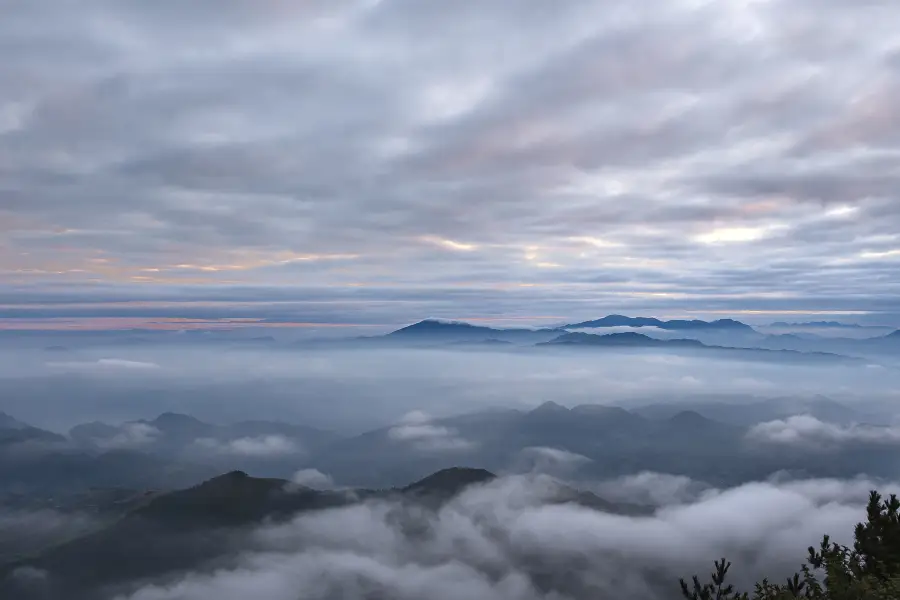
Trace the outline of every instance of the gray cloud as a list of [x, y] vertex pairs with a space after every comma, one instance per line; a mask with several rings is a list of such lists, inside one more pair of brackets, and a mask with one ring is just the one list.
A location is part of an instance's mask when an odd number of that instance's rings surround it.
[[316, 469], [307, 468], [298, 471], [291, 477], [291, 483], [319, 490], [329, 490], [335, 487], [333, 479], [328, 475]]
[[746, 435], [751, 441], [791, 446], [834, 447], [849, 443], [900, 444], [900, 429], [893, 427], [856, 424], [852, 425], [839, 425], [827, 423], [808, 415], [797, 415], [786, 419], [757, 424]]
[[115, 358], [105, 358], [90, 362], [82, 361], [53, 361], [46, 363], [49, 368], [70, 371], [95, 371], [95, 372], [131, 370], [143, 371], [160, 369], [159, 365], [153, 362], [137, 361]]
[[0, 283], [16, 298], [54, 280], [52, 294], [103, 294], [94, 284], [143, 285], [137, 295], [203, 295], [211, 284], [257, 286], [263, 291], [290, 282], [295, 300], [321, 291], [333, 301], [365, 284], [395, 299], [421, 293], [423, 308], [440, 307], [441, 290], [467, 290], [497, 311], [569, 308], [588, 297], [609, 305], [795, 310], [885, 309], [881, 304], [897, 294], [897, 160], [900, 126], [891, 102], [900, 87], [894, 24], [900, 7], [884, 2], [651, 3], [573, 1], [553, 10], [540, 3], [400, 1], [165, 3], [97, 2], [88, 6], [40, 0], [5, 4], [0, 46], [7, 57], [0, 78]]
[[[80, 350], [78, 338], [51, 336], [0, 338], [0, 409], [24, 422], [62, 432], [78, 424], [98, 420], [111, 423], [152, 419], [167, 411], [191, 415], [205, 422], [218, 423], [261, 419], [297, 423], [348, 433], [398, 425], [405, 414], [418, 409], [438, 418], [499, 407], [531, 409], [550, 399], [569, 407], [585, 404], [622, 405], [625, 409], [652, 403], [717, 401], [736, 402], [782, 398], [786, 394], [801, 399], [823, 394], [883, 423], [896, 413], [900, 377], [894, 368], [873, 369], [852, 365], [791, 365], [767, 361], [732, 361], [659, 353], [633, 354], [560, 353], [453, 350], [416, 350], [381, 348], [366, 350], [326, 350], [302, 353], [261, 349], [252, 344], [234, 349], [229, 341], [193, 346], [179, 342], [117, 349], [116, 355], [128, 360], [159, 363], [159, 370], [84, 370], [71, 377], [47, 377], [59, 372], [46, 368], [46, 345], [61, 344], [72, 348], [72, 354], [90, 360], [92, 350]], [[425, 416], [419, 421], [434, 428], [444, 426]], [[394, 441], [398, 449], [408, 448], [411, 441]], [[368, 328], [352, 329], [353, 334], [366, 335]]]
[[642, 472], [637, 474], [599, 483], [595, 486], [596, 492], [603, 497], [613, 501], [618, 501], [642, 505], [661, 506], [686, 504], [697, 501], [705, 493], [711, 489], [708, 485], [691, 479], [687, 477], [650, 472]]
[[[808, 545], [816, 544], [827, 531], [840, 543], [851, 539], [853, 525], [861, 518], [868, 487], [880, 484], [869, 481], [808, 480], [749, 484], [729, 490], [712, 490], [686, 504], [663, 507], [650, 517], [629, 517], [599, 512], [572, 505], [554, 505], [545, 503], [554, 481], [543, 477], [510, 477], [467, 492], [433, 514], [406, 509], [391, 502], [376, 502], [303, 516], [286, 525], [265, 527], [254, 534], [253, 550], [241, 555], [235, 568], [188, 575], [178, 581], [160, 586], [147, 586], [128, 597], [132, 600], [199, 599], [214, 595], [225, 600], [242, 597], [250, 590], [276, 600], [293, 598], [362, 597], [367, 593], [396, 598], [417, 598], [426, 595], [439, 598], [544, 599], [595, 597], [613, 593], [652, 598], [670, 597], [677, 591], [677, 578], [698, 569], [707, 570], [709, 561], [725, 552], [737, 561], [732, 574], [743, 586], [763, 574], [776, 578], [798, 568]], [[562, 569], [564, 578], [544, 577], [542, 586], [529, 578], [528, 571]]]
[[151, 444], [158, 440], [162, 433], [159, 429], [146, 423], [135, 422], [131, 423], [124, 423], [118, 427], [118, 433], [109, 439], [98, 439], [93, 441], [98, 447], [115, 449], [128, 448], [140, 448]]
[[394, 442], [408, 444], [417, 450], [429, 452], [449, 452], [470, 450], [475, 447], [474, 443], [459, 436], [457, 431], [451, 428], [440, 425], [434, 424], [430, 416], [420, 411], [414, 411], [405, 415], [398, 424], [388, 430], [388, 438]]
[[201, 450], [226, 455], [252, 457], [268, 457], [294, 455], [299, 453], [303, 453], [303, 449], [297, 442], [282, 435], [265, 435], [256, 437], [245, 437], [224, 441], [211, 438], [202, 438], [195, 441], [194, 445]]
[[591, 462], [589, 458], [579, 454], [556, 448], [542, 447], [530, 447], [522, 450], [521, 459], [524, 467], [536, 473], [546, 473], [562, 477], [571, 475], [580, 467]]

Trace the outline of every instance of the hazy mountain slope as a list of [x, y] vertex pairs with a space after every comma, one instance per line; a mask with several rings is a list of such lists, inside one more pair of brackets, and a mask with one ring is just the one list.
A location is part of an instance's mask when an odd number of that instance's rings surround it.
[[244, 528], [267, 518], [282, 518], [300, 511], [341, 505], [349, 501], [342, 495], [297, 488], [288, 490], [286, 481], [252, 478], [241, 472], [233, 472], [207, 481], [195, 487], [155, 497], [107, 528], [48, 550], [33, 559], [21, 560], [5, 568], [6, 574], [24, 566], [53, 573], [52, 589], [75, 594], [192, 567], [228, 552]]
[[533, 448], [552, 448], [591, 459], [582, 468], [594, 474], [617, 475], [636, 469], [676, 470], [690, 461], [677, 459], [678, 454], [693, 457], [724, 445], [733, 446], [733, 440], [742, 434], [740, 428], [704, 419], [701, 425], [674, 420], [661, 422], [642, 417], [616, 407], [582, 406], [570, 410], [554, 403], [548, 402], [531, 411], [490, 411], [419, 423], [402, 423], [338, 442], [310, 460], [316, 468], [333, 476], [340, 482], [352, 485], [371, 485], [379, 481], [398, 483], [456, 464], [477, 464], [489, 469], [505, 471], [522, 466], [524, 451]]
[[155, 419], [126, 422], [119, 425], [112, 425], [96, 422], [79, 425], [71, 429], [69, 436], [83, 448], [93, 452], [113, 448], [139, 449], [142, 453], [172, 461], [194, 463], [207, 466], [219, 472], [230, 469], [242, 469], [273, 477], [288, 477], [303, 465], [305, 458], [341, 438], [337, 434], [317, 428], [274, 421], [257, 420], [218, 425], [203, 422], [189, 415], [169, 412], [162, 414]]
[[632, 412], [653, 419], [667, 419], [684, 410], [694, 411], [710, 419], [741, 426], [747, 426], [797, 415], [806, 414], [826, 422], [847, 424], [855, 422], [864, 422], [872, 419], [870, 415], [825, 397], [803, 398], [779, 398], [756, 399], [740, 402], [718, 402], [713, 399], [686, 400], [645, 405], [634, 408]]
[[3, 412], [0, 412], [0, 430], [17, 429], [23, 429], [29, 426], [21, 422], [9, 415]]
[[500, 342], [529, 345], [552, 339], [565, 331], [558, 329], [504, 329], [479, 326], [461, 322], [452, 322], [428, 319], [394, 331], [378, 339], [398, 343], [407, 343], [419, 345]]
[[825, 362], [860, 362], [858, 358], [831, 353], [816, 351], [804, 351], [760, 348], [749, 344], [742, 346], [725, 346], [708, 344], [692, 339], [659, 339], [635, 332], [627, 332], [601, 335], [578, 332], [571, 332], [559, 336], [549, 341], [536, 344], [538, 348], [567, 348], [576, 349], [583, 348], [606, 349], [653, 349], [662, 351], [685, 352], [702, 352], [704, 356], [710, 356], [742, 360], [778, 361], [786, 363]]
[[[12, 574], [25, 568], [49, 573], [43, 592], [49, 595], [62, 594], [69, 600], [109, 596], [137, 583], [191, 569], [214, 568], [228, 563], [228, 556], [237, 547], [253, 546], [247, 530], [266, 521], [285, 519], [300, 513], [337, 507], [372, 499], [415, 504], [436, 508], [472, 485], [490, 483], [496, 479], [495, 475], [483, 469], [453, 468], [435, 473], [403, 488], [380, 490], [355, 490], [351, 492], [324, 492], [292, 485], [282, 480], [253, 478], [241, 472], [228, 473], [191, 488], [157, 496], [131, 511], [119, 521], [103, 529], [46, 550], [33, 557], [21, 559], [0, 568], [0, 591], [25, 599]], [[647, 509], [607, 502], [591, 493], [578, 491], [560, 484], [548, 496], [548, 502], [576, 503], [591, 509], [639, 514]]]

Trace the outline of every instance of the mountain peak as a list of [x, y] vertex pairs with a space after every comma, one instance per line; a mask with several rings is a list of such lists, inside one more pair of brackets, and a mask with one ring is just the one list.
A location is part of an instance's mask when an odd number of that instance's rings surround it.
[[709, 325], [718, 327], [723, 328], [736, 328], [743, 329], [750, 328], [750, 326], [740, 321], [728, 318], [720, 319], [710, 322]]
[[287, 480], [255, 478], [242, 471], [233, 471], [205, 481], [193, 487], [158, 496], [137, 511], [136, 515], [157, 519], [186, 526], [199, 526], [212, 523], [225, 524], [238, 524], [259, 520], [280, 508], [286, 494]]
[[530, 344], [547, 341], [565, 331], [556, 329], [521, 327], [507, 328], [435, 319], [426, 319], [391, 332], [382, 337], [392, 341], [437, 344], [464, 342], [469, 343], [481, 343], [488, 342], [492, 344], [507, 342], [518, 344]]
[[168, 412], [162, 413], [153, 420], [153, 423], [163, 423], [186, 422], [200, 423], [200, 421], [194, 417], [182, 413]]
[[684, 410], [671, 417], [670, 422], [680, 426], [691, 426], [689, 427], [705, 426], [713, 422], [694, 410]]
[[569, 328], [584, 328], [607, 327], [648, 327], [659, 326], [663, 323], [659, 319], [643, 317], [629, 317], [624, 315], [612, 314], [599, 319], [568, 325]]
[[603, 337], [614, 340], [646, 340], [655, 339], [645, 334], [634, 332], [621, 332], [609, 334]]
[[727, 318], [709, 322], [695, 319], [689, 320], [683, 320], [679, 319], [666, 321], [651, 317], [630, 317], [622, 315], [609, 315], [600, 319], [567, 325], [568, 328], [632, 327], [636, 328], [647, 327], [655, 327], [667, 330], [720, 330], [724, 329], [733, 330], [751, 331], [752, 327], [742, 322]]
[[788, 322], [781, 321], [770, 324], [773, 327], [791, 327], [814, 328], [846, 328], [857, 329], [862, 327], [861, 325], [854, 323], [846, 323], [835, 321], [822, 321], [800, 322]]
[[536, 408], [529, 412], [532, 414], [561, 414], [570, 412], [569, 409], [553, 401], [546, 401]]
[[402, 491], [422, 494], [455, 495], [468, 486], [489, 482], [497, 478], [495, 474], [483, 469], [459, 467], [454, 467], [439, 471], [406, 487]]
[[482, 327], [463, 322], [429, 318], [401, 328], [387, 334], [388, 337], [422, 336], [426, 337], [436, 335], [454, 335], [472, 333], [480, 331], [490, 332], [492, 328]]
[[246, 472], [239, 470], [236, 470], [214, 477], [203, 482], [191, 489], [197, 491], [201, 491], [208, 492], [212, 490], [232, 490], [257, 486], [260, 487], [267, 485], [270, 480], [250, 477]]
[[171, 412], [166, 412], [161, 414], [153, 420], [147, 423], [162, 430], [176, 428], [206, 428], [210, 426], [192, 416], [184, 414]]
[[640, 333], [634, 332], [624, 332], [601, 335], [578, 332], [574, 332], [561, 335], [549, 342], [549, 344], [573, 345], [574, 344], [604, 346], [639, 346], [662, 345], [665, 341], [656, 339]]
[[13, 417], [1, 411], [0, 412], [0, 428], [5, 429], [20, 429], [26, 426]]
[[637, 416], [621, 407], [596, 404], [584, 404], [576, 406], [571, 409], [572, 413], [588, 416], [600, 417], [639, 419]]
[[411, 324], [396, 331], [421, 330], [432, 330], [452, 328], [478, 328], [478, 326], [461, 321], [441, 319], [430, 318]]
[[727, 318], [708, 322], [696, 319], [684, 320], [672, 320], [663, 322], [661, 328], [669, 330], [731, 330], [752, 331], [752, 327], [742, 322]]
[[145, 423], [157, 429], [165, 435], [178, 437], [183, 439], [208, 435], [215, 429], [215, 426], [201, 421], [189, 415], [171, 412], [165, 412], [153, 420]]
[[412, 327], [419, 326], [473, 326], [470, 324], [459, 320], [436, 318], [427, 318], [411, 325]]

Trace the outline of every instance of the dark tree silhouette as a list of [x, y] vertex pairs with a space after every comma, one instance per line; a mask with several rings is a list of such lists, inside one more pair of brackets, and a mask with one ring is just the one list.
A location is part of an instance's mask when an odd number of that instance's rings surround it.
[[872, 491], [868, 502], [866, 522], [857, 524], [854, 534], [855, 540], [852, 548], [833, 543], [826, 534], [818, 549], [810, 547], [806, 564], [783, 584], [774, 584], [765, 579], [755, 585], [753, 593], [735, 591], [725, 580], [731, 564], [724, 559], [715, 562], [715, 571], [711, 574], [709, 583], [701, 583], [696, 575], [689, 584], [683, 578], [680, 582], [683, 596], [687, 600], [786, 600], [800, 598], [815, 600], [900, 600], [900, 500], [893, 494], [885, 501], [880, 494]]

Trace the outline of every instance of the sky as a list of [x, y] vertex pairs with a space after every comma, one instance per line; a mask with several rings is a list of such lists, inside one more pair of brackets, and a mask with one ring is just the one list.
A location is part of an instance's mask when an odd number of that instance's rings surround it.
[[432, 316], [541, 323], [619, 312], [661, 315], [749, 315], [772, 320], [839, 317], [883, 324], [900, 324], [900, 58], [900, 5], [894, 0], [624, 0], [548, 2], [544, 0], [157, 0], [0, 0], [0, 318], [48, 324], [48, 318], [273, 318], [301, 323], [384, 324]]

